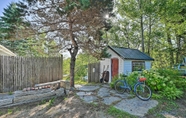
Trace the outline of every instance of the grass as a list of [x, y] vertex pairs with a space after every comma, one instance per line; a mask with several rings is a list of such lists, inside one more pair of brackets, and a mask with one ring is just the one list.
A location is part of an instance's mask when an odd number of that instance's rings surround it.
[[162, 115], [165, 113], [168, 113], [172, 111], [174, 111], [179, 107], [177, 103], [175, 101], [167, 100], [160, 99], [158, 100], [159, 104], [157, 106], [149, 110], [147, 116], [150, 116], [154, 118], [166, 118]]
[[11, 95], [14, 93], [10, 91], [8, 94]]
[[40, 105], [44, 104], [48, 101], [45, 100], [42, 100], [39, 104]]
[[49, 106], [52, 106], [53, 105], [56, 98], [54, 96], [53, 98], [49, 100]]
[[12, 109], [8, 109], [8, 114], [12, 114], [13, 112], [13, 110]]
[[126, 118], [137, 118], [135, 116], [131, 115], [130, 114], [118, 109], [113, 106], [110, 106], [107, 111], [108, 113], [109, 114], [113, 116], [115, 116], [115, 118], [123, 118], [124, 115], [125, 117]]
[[89, 82], [85, 81], [84, 81], [80, 79], [79, 80], [75, 80], [75, 84], [78, 84], [85, 85]]

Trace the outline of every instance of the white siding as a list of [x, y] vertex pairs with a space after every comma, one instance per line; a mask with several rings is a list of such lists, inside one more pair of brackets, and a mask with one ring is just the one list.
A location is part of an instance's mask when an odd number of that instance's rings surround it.
[[109, 49], [108, 50], [107, 52], [110, 54], [111, 54], [111, 58], [119, 58], [119, 57], [116, 53]]
[[147, 70], [151, 69], [151, 61], [145, 61], [145, 69]]
[[123, 68], [124, 70], [123, 65], [123, 59], [119, 58], [119, 68], [118, 72], [119, 74], [123, 74]]
[[124, 60], [123, 67], [123, 74], [128, 75], [132, 72], [132, 61], [130, 60]]

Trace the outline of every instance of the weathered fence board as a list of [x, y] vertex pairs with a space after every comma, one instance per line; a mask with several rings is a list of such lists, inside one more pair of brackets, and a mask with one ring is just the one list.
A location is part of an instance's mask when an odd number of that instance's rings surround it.
[[20, 90], [27, 87], [32, 87], [36, 84], [54, 81], [63, 79], [62, 78], [62, 65], [63, 61], [62, 57], [48, 57], [50, 58], [42, 57], [18, 57], [4, 56], [0, 56], [0, 92], [8, 92], [18, 90]]
[[88, 82], [97, 82], [95, 83], [99, 82], [100, 78], [100, 63], [92, 63], [88, 65]]

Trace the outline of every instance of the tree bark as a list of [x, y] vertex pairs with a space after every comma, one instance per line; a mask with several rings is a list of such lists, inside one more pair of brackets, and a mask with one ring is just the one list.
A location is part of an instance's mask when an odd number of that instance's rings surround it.
[[[147, 52], [150, 57], [150, 53], [152, 49], [151, 48], [151, 41], [152, 27], [152, 17], [153, 16], [149, 15], [149, 28], [148, 37], [147, 48]], [[149, 2], [150, 6], [152, 6], [151, 0]]]
[[150, 57], [151, 44], [151, 32], [152, 34], [151, 25], [151, 15], [149, 18], [149, 27], [148, 38], [148, 42], [147, 46], [148, 44], [147, 48], [147, 52]]
[[176, 62], [174, 63], [180, 63], [180, 58], [183, 56], [179, 54], [181, 54], [181, 36], [179, 34], [176, 38], [177, 38], [176, 42], [177, 40], [177, 45], [176, 58]]
[[140, 23], [141, 27], [141, 34], [142, 46], [142, 52], [145, 52], [144, 45], [144, 36], [143, 23], [143, 15], [141, 15], [141, 19]]
[[[140, 20], [141, 34], [141, 40], [142, 52], [145, 52], [144, 45], [144, 32], [143, 28], [144, 30], [143, 25], [143, 14], [141, 12], [140, 16]], [[138, 0], [139, 8], [140, 12], [142, 9], [142, 0]]]
[[70, 67], [70, 87], [73, 88], [74, 88], [74, 77], [75, 73], [73, 72], [75, 72], [75, 68], [76, 56], [78, 52], [78, 45], [76, 39], [75, 41], [75, 36], [74, 36], [72, 28], [73, 28], [73, 19], [71, 19], [70, 14], [68, 18], [69, 20], [69, 29], [70, 39], [72, 43], [71, 48], [68, 49], [69, 52], [71, 56]]
[[170, 67], [172, 67], [174, 63], [174, 59], [173, 48], [171, 38], [169, 32], [167, 30], [167, 39], [169, 51], [170, 57]]
[[[70, 52], [71, 54], [70, 68], [70, 86], [71, 88], [74, 87], [74, 78], [75, 72], [74, 74], [75, 70], [75, 66], [76, 58], [77, 53], [74, 53]], [[78, 48], [74, 48], [73, 51], [74, 52], [78, 52]], [[72, 50], [71, 49], [71, 51], [72, 51]]]

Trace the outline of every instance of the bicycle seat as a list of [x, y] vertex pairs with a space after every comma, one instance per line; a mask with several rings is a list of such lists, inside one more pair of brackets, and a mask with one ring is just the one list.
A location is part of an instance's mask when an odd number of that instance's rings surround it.
[[143, 77], [139, 78], [140, 83], [141, 82], [143, 82], [147, 79], [144, 77]]

